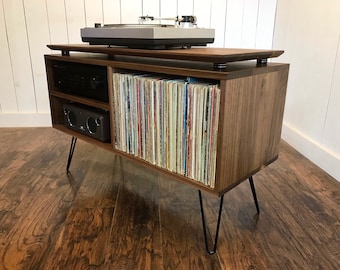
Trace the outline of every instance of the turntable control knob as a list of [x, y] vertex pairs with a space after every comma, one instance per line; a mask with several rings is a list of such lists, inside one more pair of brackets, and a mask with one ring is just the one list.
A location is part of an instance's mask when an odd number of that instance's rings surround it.
[[197, 21], [197, 17], [195, 16], [182, 16], [182, 18], [181, 22], [193, 23], [194, 25]]

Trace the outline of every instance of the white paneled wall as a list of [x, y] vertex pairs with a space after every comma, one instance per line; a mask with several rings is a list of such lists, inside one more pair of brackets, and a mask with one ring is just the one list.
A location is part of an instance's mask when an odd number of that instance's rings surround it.
[[[160, 17], [173, 17], [177, 15], [178, 13], [178, 11], [177, 0], [159, 0], [160, 10]], [[144, 11], [147, 12], [142, 15], [152, 15], [148, 13], [148, 11]]]
[[14, 80], [12, 71], [12, 67], [10, 54], [10, 50], [8, 44], [8, 40], [7, 31], [5, 23], [5, 17], [3, 11], [3, 4], [0, 0], [0, 60], [0, 79], [1, 83], [0, 92], [0, 114], [7, 113], [18, 113], [19, 110], [16, 95], [14, 84]]
[[276, 5], [276, 0], [123, 0], [65, 0], [61, 1], [49, 0], [0, 0], [0, 82], [0, 127], [13, 126], [46, 126], [51, 125], [47, 87], [43, 54], [50, 53], [45, 44], [70, 44], [81, 43], [80, 28], [87, 26], [91, 26], [96, 22], [108, 24], [113, 23], [138, 23], [138, 17], [142, 15], [148, 15], [160, 17], [174, 17], [178, 15], [196, 15], [198, 19], [198, 27], [216, 28], [216, 40], [212, 47], [228, 47], [271, 48]]
[[[28, 20], [25, 15], [24, 4], [22, 0], [12, 0], [10, 1], [3, 1], [4, 16], [7, 41], [4, 45], [8, 48], [10, 63], [9, 67], [1, 67], [5, 69], [9, 68], [12, 72], [8, 78], [1, 78], [1, 81], [9, 80], [13, 84], [10, 89], [15, 90], [14, 94], [16, 103], [11, 105], [16, 107], [18, 113], [22, 113], [26, 112], [31, 113], [37, 112], [37, 101], [34, 87], [34, 83], [32, 69], [28, 35], [28, 27], [27, 22]], [[1, 104], [6, 102], [1, 100]], [[6, 105], [5, 104], [0, 106], [2, 107]], [[2, 90], [6, 92], [6, 89]]]
[[284, 48], [286, 53], [277, 60], [291, 63], [284, 119], [283, 138], [320, 167], [340, 181], [340, 43], [340, 2], [336, 0], [314, 0], [312, 6], [309, 0], [278, 0], [274, 41], [274, 45]]
[[121, 10], [120, 5], [121, 1], [119, 0], [102, 0], [103, 2], [103, 23], [106, 24], [119, 24], [121, 21]]
[[61, 1], [50, 0], [46, 0], [46, 11], [48, 19], [48, 24], [50, 43], [53, 44], [67, 44], [69, 41], [68, 33], [68, 29], [66, 15], [64, 1], [62, 5], [61, 3], [60, 5]]
[[[327, 110], [325, 116], [325, 121], [324, 128], [322, 134], [322, 142], [324, 145], [338, 156], [338, 160], [340, 157], [340, 30], [339, 33], [333, 72], [331, 82], [330, 90], [328, 95]], [[340, 27], [340, 21], [339, 24]]]

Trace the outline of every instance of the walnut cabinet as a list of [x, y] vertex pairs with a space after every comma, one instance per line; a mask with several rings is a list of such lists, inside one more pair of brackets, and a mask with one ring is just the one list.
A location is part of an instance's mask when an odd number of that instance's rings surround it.
[[[112, 47], [81, 45], [48, 45], [53, 50], [57, 52], [53, 54], [45, 55], [45, 59], [53, 127], [71, 135], [143, 164], [148, 168], [173, 176], [172, 178], [201, 190], [220, 196], [277, 159], [279, 152], [279, 148], [289, 68], [288, 64], [276, 63], [272, 60], [284, 51], [233, 49], [201, 48], [161, 50], [147, 50]], [[184, 175], [153, 164], [141, 158], [115, 148], [115, 138], [116, 134], [121, 127], [117, 127], [114, 122], [114, 94], [113, 77], [116, 72], [125, 73], [152, 74], [156, 76], [166, 76], [172, 79], [181, 78], [193, 78], [218, 85], [220, 90], [218, 120], [218, 125], [215, 131], [216, 141], [216, 154], [214, 179], [209, 179], [214, 185], [207, 185]], [[58, 88], [57, 77], [53, 66], [65, 63], [73, 63], [75, 68], [85, 66], [90, 72], [98, 67], [105, 72], [104, 88], [97, 90], [106, 92], [99, 94], [94, 92], [94, 98], [77, 93], [62, 91]], [[66, 127], [63, 107], [64, 103], [82, 105], [105, 112], [109, 115], [110, 139], [106, 141], [101, 141]], [[97, 94], [103, 98], [96, 98]]]

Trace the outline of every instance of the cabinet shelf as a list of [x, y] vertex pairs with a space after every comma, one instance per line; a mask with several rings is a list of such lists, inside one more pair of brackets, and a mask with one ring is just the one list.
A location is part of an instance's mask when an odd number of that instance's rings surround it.
[[107, 111], [111, 110], [110, 109], [110, 107], [108, 103], [106, 102], [99, 101], [92, 99], [87, 98], [64, 93], [59, 91], [54, 90], [50, 90], [50, 95], [53, 96], [67, 100], [71, 102], [81, 103], [82, 104], [97, 108]]

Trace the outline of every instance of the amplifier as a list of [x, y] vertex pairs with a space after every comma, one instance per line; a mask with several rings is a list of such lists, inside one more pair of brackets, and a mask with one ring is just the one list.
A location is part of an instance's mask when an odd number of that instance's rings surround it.
[[54, 85], [56, 89], [65, 93], [71, 94], [98, 100], [108, 102], [108, 93], [107, 72], [106, 67], [102, 66], [89, 65], [85, 64], [73, 63], [58, 61], [53, 64], [53, 69]]
[[110, 141], [110, 123], [109, 112], [102, 110], [88, 107], [83, 105], [77, 104], [63, 104], [64, 125], [69, 128], [86, 135], [104, 142]]

